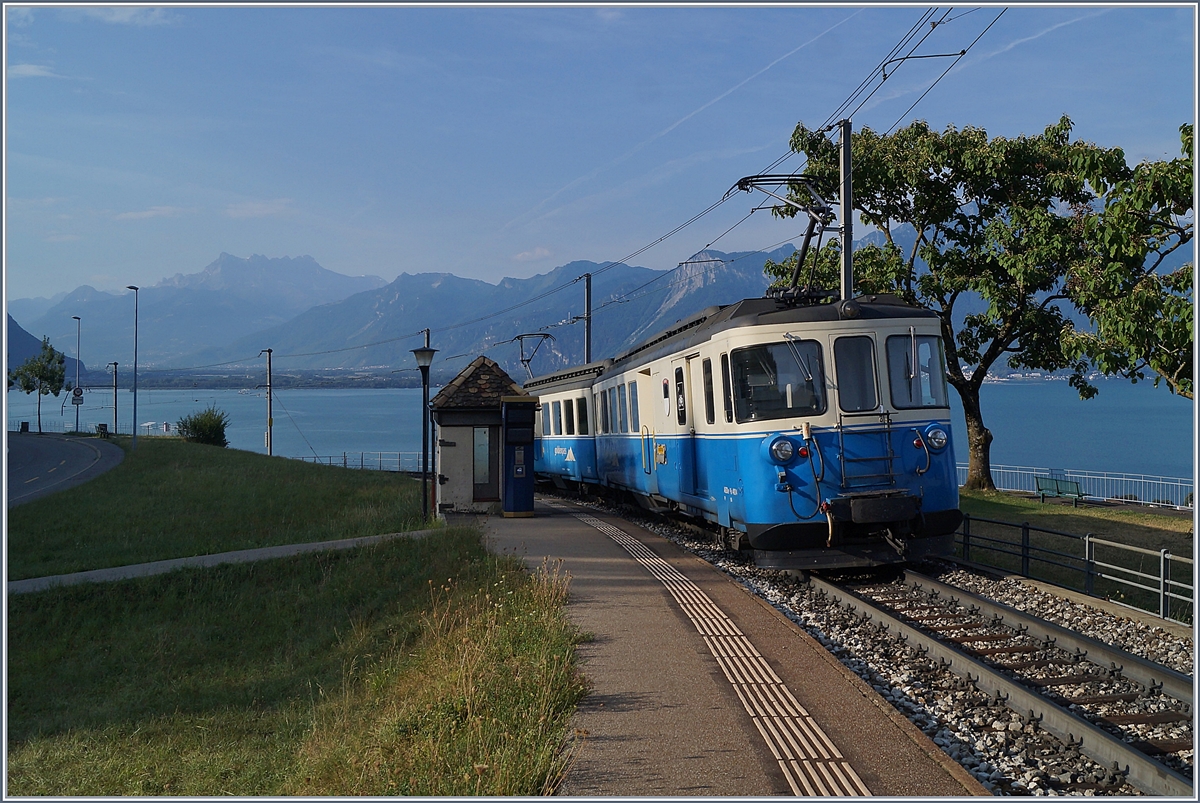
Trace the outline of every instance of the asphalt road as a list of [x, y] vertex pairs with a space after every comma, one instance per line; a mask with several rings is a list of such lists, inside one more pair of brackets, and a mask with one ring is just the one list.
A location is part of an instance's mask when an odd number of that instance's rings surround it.
[[83, 483], [116, 466], [123, 460], [124, 451], [112, 443], [90, 438], [72, 437], [54, 434], [19, 433], [9, 432], [7, 436], [7, 472], [6, 495], [9, 508]]

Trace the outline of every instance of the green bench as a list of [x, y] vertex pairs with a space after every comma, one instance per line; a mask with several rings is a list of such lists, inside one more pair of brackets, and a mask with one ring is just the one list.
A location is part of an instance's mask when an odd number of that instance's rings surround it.
[[1078, 502], [1084, 498], [1080, 484], [1076, 481], [1050, 477], [1036, 476], [1037, 488], [1041, 503], [1045, 502], [1047, 496], [1066, 498], [1072, 498], [1073, 506], [1078, 507]]

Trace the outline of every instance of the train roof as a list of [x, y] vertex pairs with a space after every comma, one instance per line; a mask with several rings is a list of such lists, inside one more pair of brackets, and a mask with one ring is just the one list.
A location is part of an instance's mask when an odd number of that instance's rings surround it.
[[[707, 341], [721, 331], [749, 326], [820, 322], [835, 322], [847, 319], [841, 303], [787, 306], [771, 298], [742, 299], [734, 304], [709, 307], [683, 320], [612, 359], [590, 363], [533, 379], [523, 385], [528, 390], [535, 387], [556, 391], [588, 386], [605, 373], [615, 368], [625, 370], [650, 362], [663, 356]], [[909, 304], [894, 293], [858, 296], [853, 300], [858, 309], [854, 320], [873, 320], [899, 318], [936, 318], [936, 312]]]

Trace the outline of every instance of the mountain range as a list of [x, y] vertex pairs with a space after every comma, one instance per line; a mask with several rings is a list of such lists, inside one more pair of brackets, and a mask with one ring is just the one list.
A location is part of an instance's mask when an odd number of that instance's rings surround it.
[[[174, 276], [139, 290], [137, 317], [140, 365], [174, 363], [199, 349], [225, 345], [242, 336], [279, 324], [314, 306], [385, 285], [384, 279], [376, 276], [348, 277], [323, 268], [311, 256], [272, 258], [256, 255], [244, 259], [224, 253], [199, 273]], [[77, 325], [82, 327], [81, 359], [97, 367], [117, 359], [123, 365], [133, 364], [134, 292], [107, 293], [84, 284], [59, 299], [37, 317], [21, 325], [37, 339], [46, 334], [60, 351], [73, 352]], [[17, 299], [9, 304], [9, 313], [23, 309], [36, 312], [39, 300]], [[72, 315], [82, 319], [78, 325]]]
[[[409, 384], [415, 373], [411, 348], [421, 345], [420, 330], [432, 329], [432, 346], [438, 350], [432, 371], [435, 382], [447, 381], [479, 354], [487, 353], [519, 381], [527, 378], [517, 335], [543, 333], [553, 339], [525, 341], [524, 352], [535, 375], [584, 362], [584, 273], [592, 276], [593, 359], [610, 357], [706, 307], [761, 296], [768, 283], [762, 269], [767, 258], [780, 263], [796, 250], [790, 243], [770, 252], [702, 252], [673, 270], [661, 271], [618, 263], [572, 262], [528, 279], [504, 278], [495, 284], [445, 273], [402, 273], [390, 283], [377, 276], [348, 277], [323, 268], [311, 256], [271, 258], [257, 255], [241, 258], [224, 253], [199, 273], [174, 275], [138, 292], [139, 364], [143, 370], [171, 370], [178, 377], [232, 370], [260, 372], [262, 350], [272, 348], [276, 372], [331, 370], [345, 376], [371, 374]], [[43, 334], [68, 355], [74, 351], [77, 314], [82, 320], [82, 358], [98, 372], [110, 361], [132, 366], [134, 293], [107, 293], [83, 285], [69, 293], [48, 299], [17, 299], [9, 302], [9, 366], [20, 363], [18, 342], [37, 347]], [[987, 308], [979, 298], [960, 298], [955, 317]], [[894, 232], [902, 248], [909, 249], [916, 233], [906, 226]], [[883, 238], [873, 231], [854, 243], [856, 248]], [[20, 314], [34, 316], [23, 331], [13, 318]]]
[[[434, 330], [435, 378], [448, 379], [482, 351], [496, 359], [515, 377], [525, 376], [515, 335], [543, 331], [554, 337], [539, 348], [532, 370], [540, 373], [583, 361], [583, 324], [566, 325], [584, 313], [584, 273], [593, 274], [593, 355], [600, 359], [706, 306], [762, 295], [765, 288], [764, 259], [782, 260], [794, 250], [790, 244], [768, 254], [704, 252], [674, 271], [658, 271], [635, 266], [576, 261], [527, 279], [506, 278], [495, 284], [445, 273], [403, 273], [390, 283], [376, 276], [349, 277], [326, 270], [310, 257], [242, 258], [223, 253], [200, 273], [176, 275], [138, 292], [138, 362], [142, 370], [212, 368], [215, 363], [257, 363], [261, 350], [272, 348], [278, 369], [341, 369], [385, 374], [414, 366], [410, 349], [420, 345], [419, 330]], [[24, 327], [10, 322], [34, 344], [45, 333], [62, 352], [74, 351], [77, 314], [83, 327], [81, 356], [96, 369], [112, 361], [133, 365], [134, 293], [108, 293], [86, 285], [55, 299], [16, 299], [9, 309], [39, 314]], [[10, 367], [18, 356], [10, 350]]]

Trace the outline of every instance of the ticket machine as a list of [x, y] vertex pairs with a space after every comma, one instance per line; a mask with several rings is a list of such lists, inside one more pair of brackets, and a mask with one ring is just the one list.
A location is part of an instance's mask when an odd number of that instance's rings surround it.
[[526, 396], [507, 396], [502, 398], [502, 440], [504, 447], [502, 488], [503, 500], [503, 517], [530, 517], [534, 515], [534, 425], [538, 398]]

